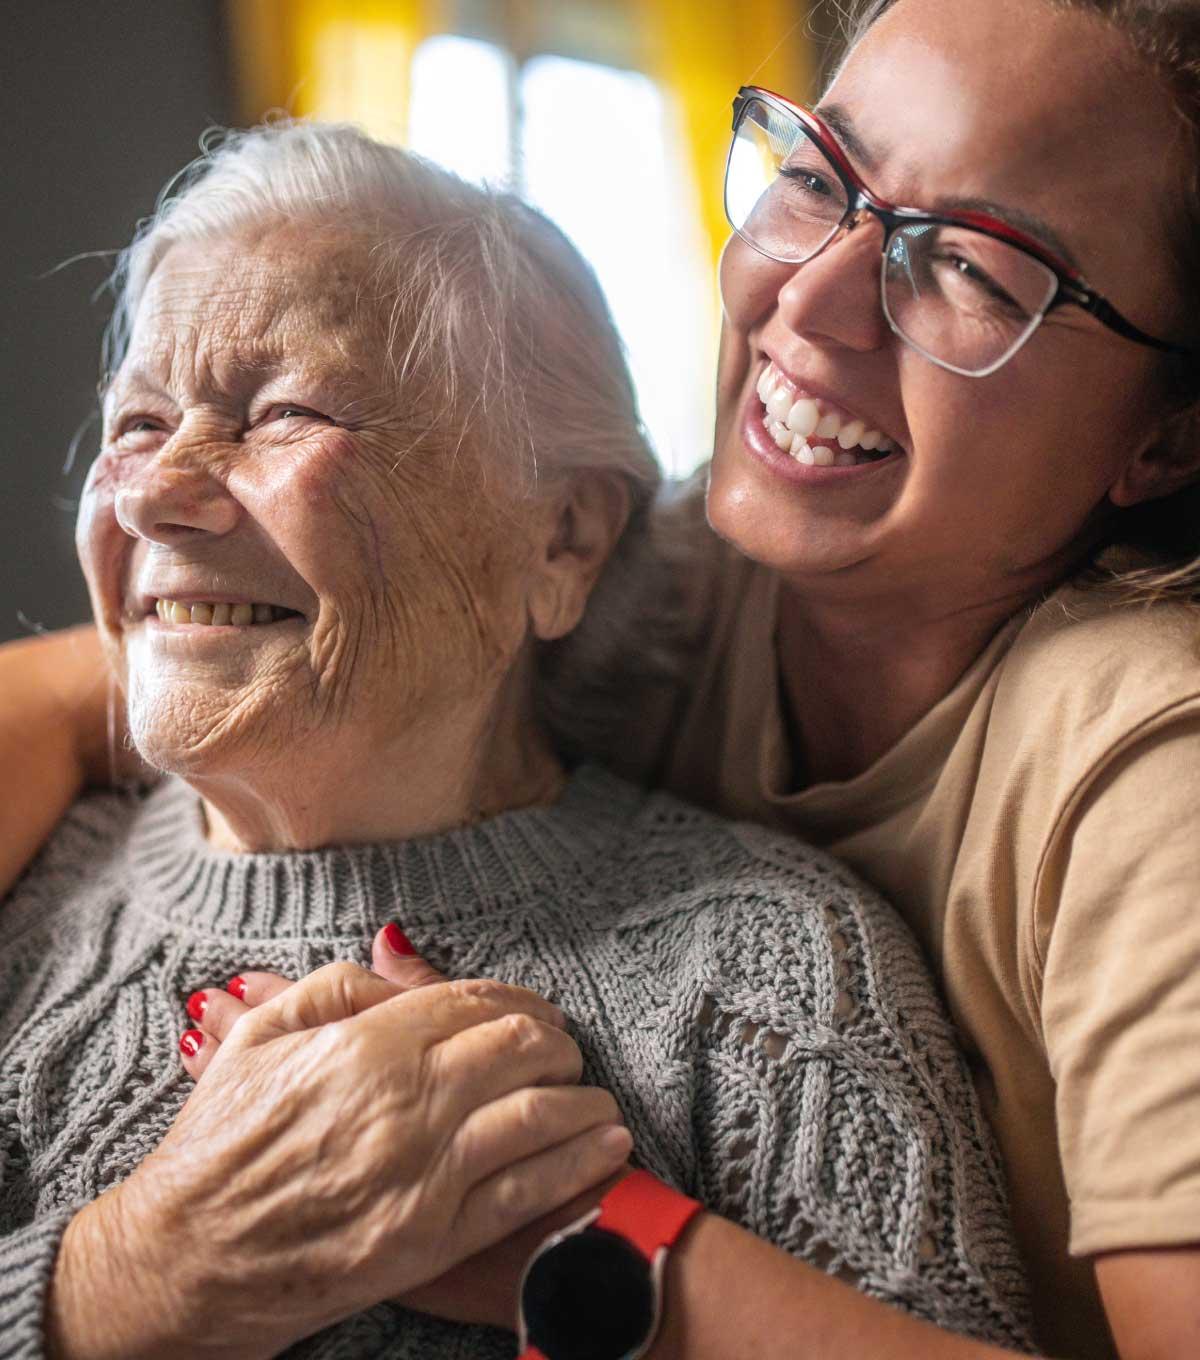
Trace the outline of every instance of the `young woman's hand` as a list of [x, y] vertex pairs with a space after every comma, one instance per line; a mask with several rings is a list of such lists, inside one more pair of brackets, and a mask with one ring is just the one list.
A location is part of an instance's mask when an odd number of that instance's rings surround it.
[[[623, 1164], [631, 1144], [611, 1095], [578, 1085], [582, 1058], [557, 1009], [533, 993], [487, 981], [443, 982], [407, 989], [354, 965], [333, 963], [218, 1026], [192, 1096], [165, 1138], [128, 1180], [80, 1213], [66, 1231], [50, 1299], [51, 1353], [68, 1356], [221, 1353], [230, 1357], [264, 1357], [366, 1306], [413, 1291], [602, 1180]], [[122, 1300], [140, 1316], [119, 1318]], [[158, 1329], [147, 1335], [147, 1312]]]

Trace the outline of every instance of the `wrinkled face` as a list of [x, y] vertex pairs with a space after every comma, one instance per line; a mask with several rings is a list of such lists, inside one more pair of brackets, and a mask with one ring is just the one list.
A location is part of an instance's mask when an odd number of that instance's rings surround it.
[[[1155, 438], [1159, 360], [1070, 305], [1053, 311], [1021, 352], [991, 377], [969, 378], [940, 370], [897, 338], [886, 325], [878, 294], [883, 228], [872, 219], [799, 268], [772, 262], [735, 237], [726, 248], [720, 275], [725, 312], [709, 514], [714, 527], [749, 555], [782, 571], [802, 589], [841, 598], [952, 591], [964, 603], [1025, 594], [1057, 578], [1094, 534], [1120, 472]], [[997, 215], [1039, 220], [1066, 244], [1086, 280], [1143, 330], [1169, 337], [1177, 323], [1165, 223], [1178, 179], [1176, 123], [1153, 77], [1134, 66], [1122, 37], [1091, 18], [1034, 0], [899, 0], [854, 50], [819, 107], [835, 106], [861, 145], [849, 156], [873, 191], [893, 202], [936, 211], [962, 200], [986, 200]], [[763, 432], [764, 404], [756, 388], [771, 363], [763, 389], [782, 386], [791, 400], [814, 396], [821, 410], [880, 433], [896, 446], [892, 455], [843, 467], [797, 467]]]
[[210, 773], [274, 762], [336, 742], [375, 752], [401, 729], [486, 694], [507, 673], [525, 638], [526, 510], [506, 488], [518, 480], [485, 468], [479, 454], [428, 440], [414, 448], [413, 411], [387, 372], [385, 316], [370, 297], [368, 246], [354, 240], [279, 230], [259, 237], [172, 248], [153, 274], [136, 315], [131, 344], [105, 402], [103, 447], [88, 480], [76, 535], [96, 617], [128, 698], [132, 734], [143, 755], [164, 769]]

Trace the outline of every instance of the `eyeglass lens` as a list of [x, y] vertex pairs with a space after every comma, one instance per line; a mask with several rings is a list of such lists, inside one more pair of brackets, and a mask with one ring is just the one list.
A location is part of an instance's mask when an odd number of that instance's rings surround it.
[[[884, 313], [894, 330], [933, 360], [958, 371], [975, 374], [991, 371], [1016, 352], [1037, 326], [1058, 288], [1053, 271], [1020, 249], [994, 237], [961, 225], [917, 223], [894, 227], [886, 243], [881, 276]], [[814, 257], [836, 234], [850, 208], [846, 189], [832, 161], [803, 124], [753, 97], [743, 109], [729, 158], [726, 180], [726, 209], [732, 226], [764, 255], [797, 265]]]

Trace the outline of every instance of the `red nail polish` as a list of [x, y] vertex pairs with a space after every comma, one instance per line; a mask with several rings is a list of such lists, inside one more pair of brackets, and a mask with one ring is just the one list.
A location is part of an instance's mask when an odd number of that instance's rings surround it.
[[208, 1004], [208, 999], [205, 991], [201, 990], [193, 993], [188, 999], [186, 1005], [187, 1012], [190, 1017], [198, 1022], [202, 1020]]
[[245, 979], [239, 975], [230, 980], [226, 985], [226, 990], [236, 998], [240, 1000], [244, 1000], [247, 984]]
[[415, 957], [418, 951], [397, 924], [393, 922], [388, 924], [383, 931], [386, 944], [393, 954], [402, 957]]
[[199, 1030], [188, 1030], [183, 1033], [179, 1042], [180, 1051], [187, 1057], [194, 1058], [198, 1053], [204, 1041], [204, 1035]]

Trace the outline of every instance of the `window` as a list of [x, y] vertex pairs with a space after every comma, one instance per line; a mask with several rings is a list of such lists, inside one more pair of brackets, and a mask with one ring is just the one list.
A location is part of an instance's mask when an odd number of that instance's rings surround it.
[[408, 145], [471, 180], [510, 185], [548, 215], [568, 234], [595, 269], [627, 349], [644, 424], [667, 473], [684, 476], [709, 455], [715, 330], [711, 304], [713, 290], [696, 193], [673, 110], [660, 88], [642, 73], [551, 55], [536, 56], [519, 68], [499, 45], [441, 34], [420, 44], [413, 57], [408, 112]]

